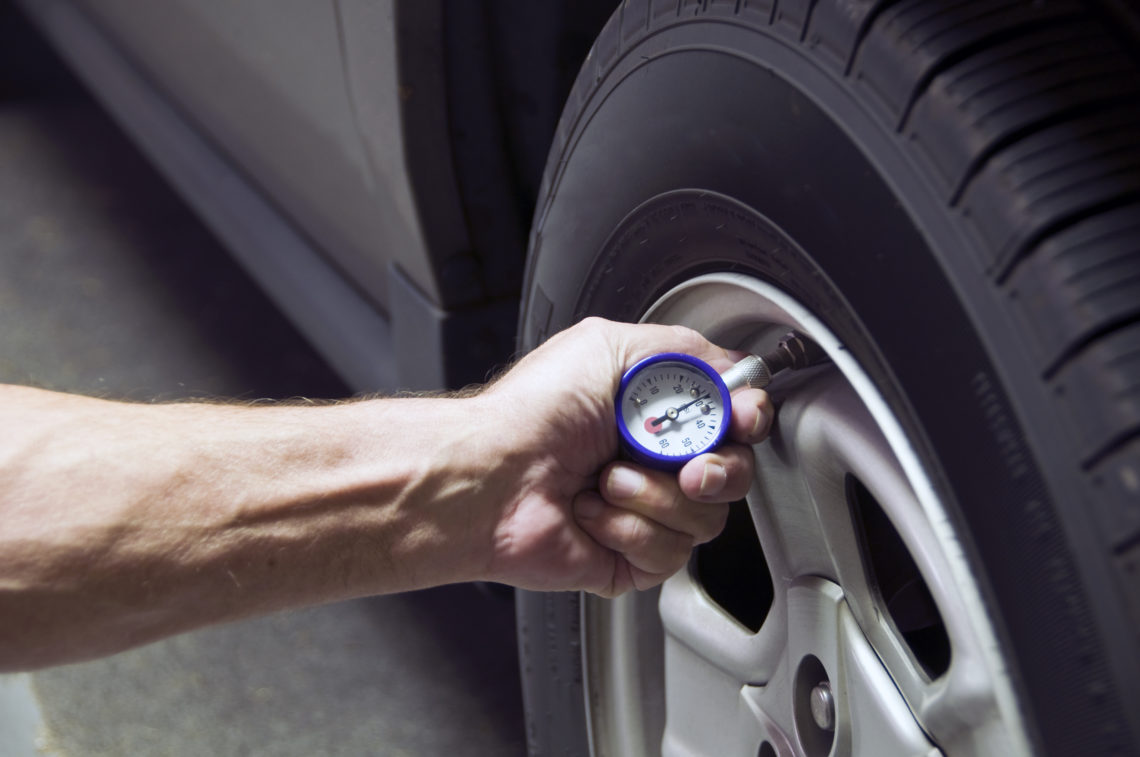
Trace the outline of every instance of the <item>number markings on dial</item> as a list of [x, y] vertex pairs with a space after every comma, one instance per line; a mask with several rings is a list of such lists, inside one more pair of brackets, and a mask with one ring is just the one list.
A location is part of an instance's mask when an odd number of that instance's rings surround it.
[[[674, 369], [640, 377], [627, 391], [628, 402], [624, 412], [628, 428], [639, 444], [660, 454], [673, 456], [688, 455], [711, 446], [717, 440], [719, 424], [718, 406], [710, 398], [717, 394], [716, 387], [705, 376], [694, 377], [689, 370], [678, 371]], [[666, 417], [672, 411], [674, 418]]]

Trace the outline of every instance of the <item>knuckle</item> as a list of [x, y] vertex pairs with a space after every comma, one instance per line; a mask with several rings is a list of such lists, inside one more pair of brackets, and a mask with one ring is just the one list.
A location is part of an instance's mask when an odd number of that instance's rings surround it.
[[634, 572], [634, 586], [639, 591], [644, 591], [655, 587], [661, 584], [668, 578], [671, 573], [652, 573], [639, 570]]
[[702, 524], [701, 532], [696, 535], [697, 543], [703, 544], [715, 539], [723, 530], [727, 522], [729, 511], [729, 505], [725, 505], [715, 506], [707, 508], [706, 518]]
[[672, 487], [668, 496], [664, 500], [660, 509], [662, 516], [677, 516], [683, 514], [685, 510], [691, 501], [679, 487]]
[[644, 518], [634, 516], [626, 518], [623, 527], [622, 540], [628, 552], [639, 554], [647, 553], [653, 548], [657, 539], [656, 530]]
[[598, 316], [591, 315], [583, 319], [579, 324], [581, 329], [587, 331], [597, 331], [603, 329], [607, 323], [606, 320]]
[[690, 328], [682, 325], [673, 324], [668, 327], [671, 330], [678, 340], [689, 340], [693, 338], [696, 332]]
[[728, 484], [736, 487], [749, 487], [753, 478], [755, 467], [755, 460], [752, 449], [746, 446], [737, 446], [730, 450], [726, 458], [726, 469], [728, 473]]

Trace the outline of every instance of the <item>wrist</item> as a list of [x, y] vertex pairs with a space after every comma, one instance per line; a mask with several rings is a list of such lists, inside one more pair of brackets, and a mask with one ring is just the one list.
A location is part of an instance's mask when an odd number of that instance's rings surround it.
[[485, 579], [492, 558], [494, 531], [502, 505], [511, 490], [509, 445], [501, 441], [510, 434], [497, 427], [496, 415], [491, 404], [478, 395], [464, 398], [404, 398], [374, 401], [366, 414], [361, 412], [363, 450], [359, 457], [367, 479], [378, 482], [395, 474], [398, 489], [386, 502], [378, 501], [375, 525], [388, 552], [381, 560], [400, 585], [376, 587], [381, 591], [397, 591], [450, 583]]

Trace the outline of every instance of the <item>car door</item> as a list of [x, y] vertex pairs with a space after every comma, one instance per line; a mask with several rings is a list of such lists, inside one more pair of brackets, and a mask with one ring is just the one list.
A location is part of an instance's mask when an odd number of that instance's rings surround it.
[[434, 293], [423, 240], [420, 236], [403, 158], [396, 56], [394, 2], [283, 0], [171, 0], [161, 3], [139, 3], [132, 0], [76, 0], [152, 83], [197, 127], [382, 310], [386, 302], [388, 262], [395, 262], [430, 298]]

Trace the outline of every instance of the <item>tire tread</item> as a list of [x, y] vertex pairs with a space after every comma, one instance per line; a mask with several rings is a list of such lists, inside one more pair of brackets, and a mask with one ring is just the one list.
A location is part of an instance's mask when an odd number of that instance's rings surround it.
[[[1052, 379], [1068, 363], [1078, 359], [1083, 351], [1118, 328], [1128, 327], [1140, 318], [1140, 257], [1136, 253], [1136, 240], [1140, 235], [1140, 201], [1090, 217], [1050, 237], [1010, 278], [1008, 290], [1014, 313], [1027, 337], [1026, 346], [1044, 379]], [[1043, 302], [1061, 303], [1061, 307], [1050, 309], [1040, 307]]]
[[871, 86], [883, 108], [880, 115], [887, 124], [902, 132], [914, 106], [935, 78], [944, 71], [995, 46], [1018, 38], [1033, 28], [1063, 28], [1082, 13], [1074, 2], [1052, 3], [1042, 8], [1015, 0], [1005, 0], [999, 3], [968, 0], [950, 3], [931, 3], [926, 0], [906, 0], [891, 6], [876, 17], [872, 26], [862, 38], [851, 68], [852, 77]]
[[[848, 70], [851, 85], [870, 93], [885, 123], [894, 127], [915, 161], [924, 166], [971, 239], [978, 269], [1010, 297], [1043, 380], [1055, 394], [1061, 375], [1130, 386], [1140, 382], [1140, 363], [1107, 359], [1130, 334], [1140, 316], [1140, 235], [1134, 221], [1140, 214], [1140, 74], [1135, 53], [1118, 30], [1109, 30], [1096, 6], [1070, 2], [1044, 3], [906, 0], [865, 8]], [[1131, 410], [1137, 399], [1131, 392], [1061, 392], [1057, 399], [1082, 441], [1081, 463], [1089, 472], [1140, 433], [1140, 419]], [[1096, 229], [1100, 240], [1087, 238]]]

